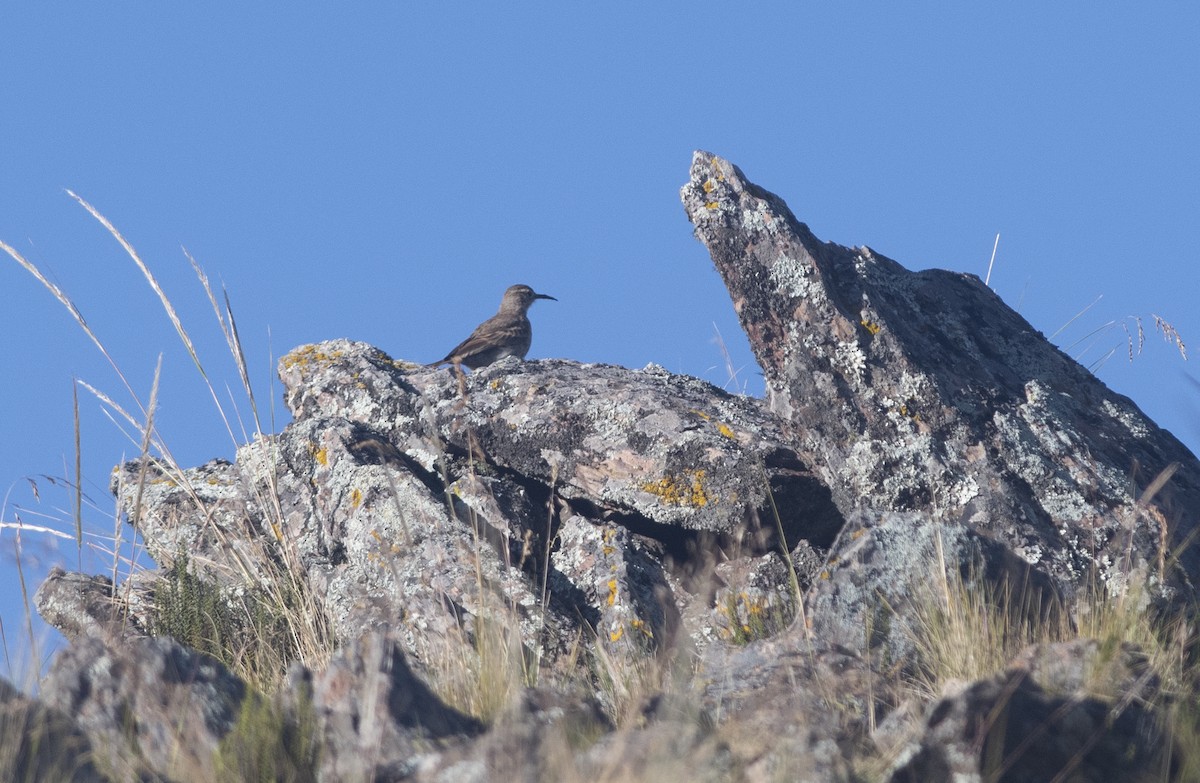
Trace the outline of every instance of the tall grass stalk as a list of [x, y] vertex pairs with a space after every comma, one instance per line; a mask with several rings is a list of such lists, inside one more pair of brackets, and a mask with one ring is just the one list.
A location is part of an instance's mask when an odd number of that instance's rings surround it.
[[[259, 550], [246, 553], [243, 548], [232, 546], [227, 533], [213, 519], [182, 466], [174, 459], [166, 442], [160, 437], [155, 420], [163, 359], [159, 357], [148, 402], [143, 403], [117, 362], [72, 300], [34, 265], [12, 247], [0, 241], [0, 248], [38, 280], [63, 306], [106, 359], [135, 407], [133, 413], [93, 386], [81, 380], [75, 381], [100, 401], [105, 412], [137, 449], [139, 466], [132, 507], [128, 509], [131, 523], [137, 528], [145, 511], [145, 491], [151, 467], [161, 471], [184, 492], [203, 518], [208, 529], [229, 555], [234, 568], [233, 580], [267, 601], [285, 620], [290, 640], [286, 650], [259, 651], [278, 657], [296, 657], [313, 666], [327, 660], [333, 644], [331, 626], [314, 595], [310, 594], [297, 555], [283, 537], [283, 516], [274, 468], [267, 469], [263, 490], [256, 484], [258, 507], [264, 510], [266, 527], [273, 533], [272, 543], [258, 543]], [[67, 193], [109, 232], [137, 267], [153, 291], [200, 376], [235, 448], [241, 445], [231, 421], [242, 421], [235, 402], [230, 406], [232, 417], [221, 399], [189, 333], [159, 281], [131, 243], [95, 207], [71, 190]], [[223, 292], [223, 309], [204, 272], [187, 250], [183, 250], [211, 304], [249, 402], [255, 436], [263, 434], [246, 360], [227, 292]], [[77, 544], [81, 554], [83, 537], [81, 432], [77, 394], [74, 400], [76, 452], [74, 520]], [[118, 517], [114, 536], [113, 581], [119, 583], [121, 561], [130, 564], [125, 584], [138, 566], [135, 557], [123, 558], [121, 525]], [[244, 673], [257, 684], [269, 687], [258, 664]], [[237, 611], [249, 620], [256, 610], [246, 603]], [[281, 676], [286, 660], [275, 662]], [[22, 591], [28, 607], [27, 591], [22, 575]], [[233, 659], [253, 658], [234, 651]], [[248, 437], [242, 425], [242, 439]]]

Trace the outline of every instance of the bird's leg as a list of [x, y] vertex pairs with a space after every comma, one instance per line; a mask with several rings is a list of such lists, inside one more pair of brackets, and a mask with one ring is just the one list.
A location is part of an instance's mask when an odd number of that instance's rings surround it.
[[460, 396], [465, 403], [467, 396], [465, 386], [465, 379], [466, 377], [462, 367], [461, 361], [457, 360], [452, 360], [451, 364], [457, 379], [458, 391]]

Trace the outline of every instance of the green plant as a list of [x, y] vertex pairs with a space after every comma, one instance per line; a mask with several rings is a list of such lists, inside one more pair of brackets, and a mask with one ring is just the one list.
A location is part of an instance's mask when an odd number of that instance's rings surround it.
[[220, 742], [214, 760], [218, 779], [242, 781], [246, 783], [312, 783], [316, 781], [320, 747], [317, 725], [310, 698], [302, 697], [294, 710], [285, 710], [277, 700], [251, 691], [243, 701], [234, 727]]

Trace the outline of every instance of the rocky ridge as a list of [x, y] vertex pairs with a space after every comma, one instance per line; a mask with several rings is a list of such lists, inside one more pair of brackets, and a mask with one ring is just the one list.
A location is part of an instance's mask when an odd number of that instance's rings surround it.
[[[681, 196], [698, 239], [708, 247], [767, 379], [768, 400], [747, 399], [653, 366], [638, 370], [557, 360], [503, 360], [461, 380], [344, 339], [298, 348], [279, 361], [291, 425], [239, 449], [236, 460], [183, 469], [147, 458], [116, 470], [112, 488], [161, 570], [116, 587], [107, 578], [55, 571], [37, 592], [40, 613], [73, 641], [55, 661], [36, 702], [0, 691], [0, 702], [45, 715], [78, 752], [75, 779], [209, 780], [249, 763], [229, 743], [248, 732], [249, 716], [271, 715], [288, 741], [276, 778], [297, 780], [657, 779], [655, 769], [700, 780], [1023, 780], [1104, 769], [1112, 780], [1134, 780], [1147, 766], [1178, 764], [1160, 717], [1172, 694], [1135, 646], [1113, 651], [1089, 640], [1032, 646], [999, 672], [921, 700], [901, 684], [922, 667], [911, 633], [932, 573], [1034, 597], [1015, 606], [1077, 625], [1071, 606], [1091, 588], [1161, 612], [1192, 600], [1200, 562], [1192, 532], [1200, 505], [1200, 464], [1180, 443], [1052, 345], [973, 276], [933, 270], [913, 273], [872, 250], [820, 242], [784, 203], [720, 157], [697, 151]], [[292, 660], [272, 712], [254, 686], [164, 620], [164, 608], [203, 604], [207, 623], [227, 606], [261, 608], [267, 595], [283, 659]], [[521, 684], [498, 705], [451, 704], [450, 675], [468, 668], [480, 690], [480, 664], [499, 648]], [[337, 647], [324, 655], [295, 642], [296, 635]], [[1097, 693], [1094, 673], [1102, 669], [1108, 691]]]

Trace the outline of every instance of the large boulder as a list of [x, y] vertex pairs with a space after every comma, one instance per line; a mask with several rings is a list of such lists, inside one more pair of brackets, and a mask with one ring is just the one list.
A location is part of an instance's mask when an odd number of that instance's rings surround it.
[[[766, 378], [770, 407], [790, 424], [791, 443], [830, 489], [844, 517], [855, 517], [831, 552], [831, 567], [810, 598], [817, 629], [844, 641], [861, 636], [866, 608], [881, 594], [898, 603], [914, 579], [923, 581], [936, 561], [933, 529], [945, 529], [944, 561], [956, 566], [981, 557], [989, 570], [1011, 573], [1014, 559], [1036, 573], [1029, 580], [1068, 597], [1083, 583], [1104, 585], [1115, 596], [1132, 585], [1149, 596], [1189, 598], [1200, 579], [1200, 548], [1193, 533], [1200, 510], [1200, 463], [1180, 442], [1048, 341], [974, 275], [937, 270], [912, 272], [878, 252], [820, 241], [777, 196], [752, 183], [729, 160], [697, 151], [681, 198], [697, 237], [707, 246]], [[904, 555], [887, 551], [898, 540], [908, 541]], [[891, 512], [912, 512], [903, 523]]]

